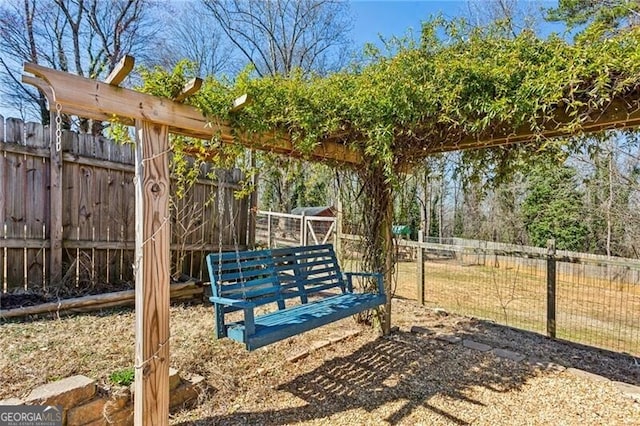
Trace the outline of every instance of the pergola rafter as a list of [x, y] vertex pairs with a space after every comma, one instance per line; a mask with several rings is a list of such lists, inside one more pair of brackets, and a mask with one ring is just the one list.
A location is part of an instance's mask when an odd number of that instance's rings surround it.
[[[205, 116], [197, 109], [179, 102], [197, 90], [197, 80], [186, 86], [175, 101], [117, 87], [133, 66], [132, 59], [124, 59], [104, 83], [29, 63], [24, 65], [24, 71], [33, 75], [23, 75], [23, 81], [40, 89], [47, 96], [51, 110], [102, 121], [115, 121], [136, 127], [136, 243], [135, 265], [136, 287], [135, 424], [168, 425], [169, 401], [169, 187], [169, 133], [207, 140], [217, 138], [224, 142], [291, 156], [348, 165], [364, 165], [365, 158], [362, 153], [346, 144], [354, 141], [355, 134], [329, 135], [309, 154], [298, 151], [290, 138], [275, 129], [270, 133], [250, 135], [234, 129], [226, 122]], [[482, 135], [443, 135], [439, 138], [432, 138], [418, 147], [415, 158], [405, 160], [409, 164], [432, 153], [519, 143], [546, 137], [565, 136], [575, 131], [598, 132], [608, 128], [626, 128], [640, 125], [640, 114], [637, 101], [640, 93], [630, 95], [631, 103], [616, 99], [600, 111], [583, 114], [585, 118], [578, 128], [569, 126], [573, 121], [570, 114], [557, 107], [556, 120], [545, 123], [542, 131], [533, 131], [526, 126], [514, 132], [506, 128]], [[384, 219], [379, 231], [387, 249], [386, 258], [385, 286], [390, 287], [393, 261], [391, 224], [393, 217], [393, 203], [390, 187], [386, 187], [387, 195], [384, 201]], [[61, 184], [61, 175], [52, 172], [52, 185]], [[51, 160], [61, 165], [60, 155], [52, 150]], [[390, 304], [386, 310], [386, 331], [389, 327]], [[58, 261], [55, 252], [56, 248], [52, 248], [51, 262]], [[245, 100], [239, 100], [231, 109], [240, 108]], [[52, 202], [52, 210], [61, 209], [61, 204]], [[51, 232], [61, 232], [61, 221]]]

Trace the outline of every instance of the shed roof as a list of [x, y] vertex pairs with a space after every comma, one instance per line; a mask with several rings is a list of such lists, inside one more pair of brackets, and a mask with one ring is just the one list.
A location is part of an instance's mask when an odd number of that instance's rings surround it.
[[335, 211], [334, 207], [330, 206], [313, 206], [309, 207], [297, 207], [291, 210], [292, 214], [300, 215], [304, 214], [306, 216], [317, 216], [329, 210], [332, 215], [334, 215]]

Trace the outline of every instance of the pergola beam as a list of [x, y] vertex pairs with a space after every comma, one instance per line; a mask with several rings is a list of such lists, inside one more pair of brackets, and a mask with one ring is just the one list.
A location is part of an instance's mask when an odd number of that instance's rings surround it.
[[294, 157], [328, 161], [337, 163], [356, 164], [362, 163], [361, 153], [338, 142], [322, 142], [309, 154], [298, 151], [287, 136], [276, 132], [261, 134], [234, 134], [227, 122], [204, 116], [202, 112], [191, 106], [170, 100], [92, 80], [30, 63], [24, 63], [24, 70], [32, 74], [52, 88], [53, 102], [62, 106], [62, 112], [104, 121], [115, 120], [128, 125], [133, 124], [133, 120], [142, 120], [168, 126], [170, 133], [202, 139], [219, 138], [222, 142], [232, 144], [238, 143], [255, 149], [289, 155]]
[[233, 100], [232, 106], [230, 110], [230, 112], [234, 113], [239, 111], [241, 110], [251, 103], [252, 99], [247, 95], [249, 94], [245, 94]]
[[505, 128], [489, 134], [482, 134], [478, 136], [466, 136], [456, 140], [451, 140], [440, 143], [435, 141], [425, 146], [425, 155], [457, 150], [476, 149], [531, 142], [544, 138], [549, 139], [582, 134], [590, 134], [615, 129], [626, 129], [640, 126], [640, 104], [637, 100], [634, 104], [630, 104], [618, 99], [612, 101], [605, 107], [597, 111], [579, 111], [577, 116], [582, 118], [578, 127], [569, 127], [573, 120], [567, 112], [558, 108], [553, 119], [542, 125], [542, 130], [536, 132], [532, 131], [530, 125], [525, 125], [514, 131], [509, 131]]

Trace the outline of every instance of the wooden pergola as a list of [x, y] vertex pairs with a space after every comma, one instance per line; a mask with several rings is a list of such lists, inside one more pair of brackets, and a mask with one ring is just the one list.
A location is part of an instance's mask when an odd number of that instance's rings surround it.
[[[137, 425], [167, 425], [169, 412], [169, 284], [170, 280], [169, 163], [169, 133], [209, 140], [215, 136], [224, 142], [285, 155], [357, 166], [366, 161], [362, 153], [348, 146], [340, 135], [323, 139], [310, 155], [299, 152], [287, 135], [276, 132], [254, 135], [233, 132], [229, 124], [212, 117], [206, 117], [198, 109], [180, 103], [198, 89], [201, 82], [194, 80], [174, 100], [153, 96], [118, 86], [133, 68], [133, 58], [125, 57], [103, 83], [30, 63], [24, 64], [23, 82], [36, 86], [46, 95], [51, 110], [102, 121], [116, 120], [124, 124], [135, 126], [136, 136], [135, 163], [135, 258], [134, 264], [136, 292], [135, 311], [135, 387], [134, 418]], [[423, 155], [446, 151], [502, 145], [528, 141], [543, 137], [565, 136], [573, 131], [566, 126], [570, 116], [559, 109], [556, 120], [545, 124], [543, 131], [534, 133], [527, 127], [514, 132], [505, 129], [477, 137], [447, 137], [423, 147]], [[601, 110], [585, 113], [581, 132], [596, 132], [611, 128], [622, 128], [640, 125], [640, 110], [636, 101], [640, 96], [634, 93], [632, 104], [617, 100]], [[392, 201], [385, 208], [388, 223], [381, 225], [387, 247], [391, 246]], [[62, 247], [52, 247], [50, 259], [53, 279], [61, 267]], [[63, 176], [52, 167], [51, 186], [61, 186]], [[61, 166], [61, 153], [51, 149], [51, 164]], [[61, 214], [52, 214], [60, 219], [52, 228], [51, 233], [62, 233]], [[390, 266], [385, 273], [385, 285], [389, 287], [392, 272]], [[61, 212], [60, 202], [51, 205], [52, 212]], [[392, 263], [392, 251], [387, 251], [387, 267]], [[388, 306], [387, 321], [391, 314]]]

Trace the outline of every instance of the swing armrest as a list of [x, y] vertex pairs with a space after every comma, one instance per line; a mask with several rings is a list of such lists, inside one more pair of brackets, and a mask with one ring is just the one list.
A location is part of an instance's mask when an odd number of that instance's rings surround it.
[[378, 290], [378, 294], [382, 295], [386, 294], [385, 293], [383, 278], [382, 274], [373, 272], [372, 273], [366, 272], [345, 272], [344, 275], [347, 281], [347, 288], [349, 292], [353, 292], [353, 285], [352, 280], [354, 276], [367, 277], [372, 277], [376, 278]]
[[243, 309], [248, 309], [246, 308], [254, 309], [256, 305], [252, 303], [245, 300], [239, 299], [235, 299], [222, 297], [212, 296], [209, 301], [216, 304], [220, 304], [228, 306], [235, 307]]
[[220, 297], [213, 296], [208, 300], [215, 304], [219, 304], [238, 308], [243, 309], [244, 313], [245, 338], [254, 334], [255, 334], [255, 330], [254, 309], [256, 305], [253, 303], [242, 300]]

